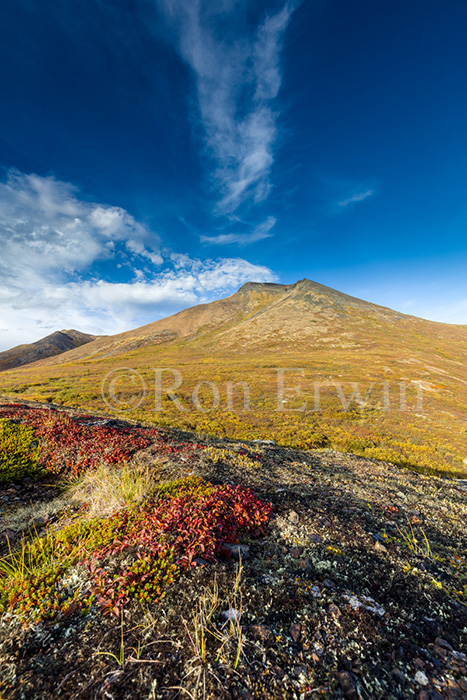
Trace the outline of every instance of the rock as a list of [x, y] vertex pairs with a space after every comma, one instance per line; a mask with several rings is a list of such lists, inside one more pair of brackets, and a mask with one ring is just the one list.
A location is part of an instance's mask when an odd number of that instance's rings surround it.
[[199, 557], [194, 559], [193, 558], [192, 565], [193, 565], [197, 567], [203, 567], [208, 566], [208, 562], [205, 560]]
[[342, 671], [337, 673], [337, 677], [340, 685], [343, 692], [346, 697], [357, 697], [357, 690], [354, 681], [350, 672], [346, 671]]
[[304, 548], [296, 546], [298, 547], [293, 547], [289, 552], [292, 557], [292, 558], [297, 559], [300, 557], [303, 552], [303, 549]]
[[228, 554], [228, 555], [237, 560], [249, 558], [250, 554], [249, 553], [249, 546], [240, 544], [225, 544], [224, 549]]
[[48, 515], [46, 514], [32, 519], [30, 523], [30, 527], [37, 529], [39, 529], [43, 527], [48, 523], [49, 519]]
[[458, 684], [462, 692], [463, 691], [467, 696], [467, 680], [466, 680], [463, 678], [459, 678], [458, 680]]
[[297, 565], [302, 569], [306, 569], [313, 570], [314, 568], [313, 561], [308, 557], [304, 559], [300, 559], [297, 561]]
[[322, 520], [321, 519], [320, 526], [323, 528], [329, 528], [331, 525], [331, 521], [328, 519], [326, 518]]
[[17, 537], [17, 536], [16, 532], [10, 529], [4, 529], [0, 534], [0, 541], [8, 542], [12, 543], [16, 541]]
[[[429, 700], [444, 700], [443, 695], [435, 688], [430, 691]], [[421, 697], [423, 693], [427, 694], [426, 691], [421, 691], [419, 697]]]
[[289, 632], [294, 642], [297, 643], [299, 640], [301, 633], [301, 625], [299, 624], [292, 624], [290, 628], [289, 627]]
[[425, 663], [418, 657], [414, 659], [413, 663], [419, 668], [423, 670], [424, 668], [425, 670]]
[[292, 510], [288, 514], [288, 520], [294, 524], [298, 524], [300, 518], [297, 512]]
[[382, 543], [384, 542], [384, 538], [378, 533], [374, 533], [370, 531], [368, 534], [372, 537], [375, 542], [379, 542]]
[[435, 644], [434, 648], [434, 652], [441, 658], [444, 660], [447, 658], [447, 654], [448, 654], [447, 650]]
[[395, 668], [394, 670], [393, 668], [392, 674], [399, 682], [404, 683], [406, 679], [406, 678], [402, 672], [399, 669]]
[[334, 617], [338, 619], [342, 617], [342, 613], [339, 608], [338, 606], [333, 603], [329, 605], [328, 612]]
[[259, 440], [254, 440], [249, 444], [265, 447], [273, 447], [277, 445], [276, 441], [274, 440], [266, 439], [268, 440], [263, 440], [257, 439]]
[[226, 620], [237, 621], [235, 620], [240, 620], [242, 613], [234, 608], [231, 608], [226, 611], [223, 611], [221, 614], [222, 618]]
[[435, 646], [437, 646], [445, 649], [452, 650], [453, 648], [447, 641], [442, 638], [438, 637], [436, 637], [435, 642]]
[[275, 641], [275, 636], [272, 630], [268, 627], [264, 625], [250, 625], [248, 628], [249, 633], [253, 639], [260, 642], [266, 646], [271, 646]]
[[426, 675], [423, 671], [417, 671], [414, 678], [415, 682], [423, 687], [428, 685], [429, 683], [428, 677]]
[[383, 554], [389, 553], [386, 547], [378, 541], [376, 541], [374, 546], [375, 550]]
[[332, 580], [328, 579], [324, 579], [323, 581], [323, 585], [327, 588], [330, 589], [335, 588], [336, 584]]

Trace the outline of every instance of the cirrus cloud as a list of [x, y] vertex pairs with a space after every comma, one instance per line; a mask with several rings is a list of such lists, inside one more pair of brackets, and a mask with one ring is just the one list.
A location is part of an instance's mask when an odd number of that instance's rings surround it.
[[[292, 3], [287, 3], [277, 12], [266, 15], [254, 32], [246, 30], [239, 34], [238, 17], [246, 15], [247, 3], [236, 0], [226, 0], [222, 2], [191, 0], [158, 0], [175, 34], [179, 53], [192, 70], [195, 78], [199, 120], [204, 131], [207, 150], [214, 162], [212, 181], [219, 198], [216, 208], [217, 214], [231, 214], [247, 201], [257, 204], [266, 200], [271, 188], [270, 174], [274, 159], [274, 147], [277, 136], [278, 107], [275, 103], [281, 84], [281, 66], [280, 61], [283, 37], [295, 7]], [[229, 26], [235, 27], [235, 32], [229, 33]]]

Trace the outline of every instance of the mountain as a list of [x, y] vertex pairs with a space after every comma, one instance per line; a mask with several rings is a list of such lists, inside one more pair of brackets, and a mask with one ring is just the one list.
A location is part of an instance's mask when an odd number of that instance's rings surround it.
[[[437, 323], [410, 316], [353, 297], [306, 279], [290, 285], [248, 283], [230, 297], [193, 307], [172, 316], [118, 335], [101, 337], [79, 347], [2, 375], [0, 391], [11, 397], [19, 394], [24, 398], [126, 414], [139, 420], [242, 439], [271, 438], [285, 445], [304, 448], [329, 446], [429, 472], [467, 475], [467, 326]], [[165, 391], [156, 397], [155, 370], [163, 367], [163, 387], [176, 386], [177, 405]], [[118, 400], [108, 401], [106, 377], [110, 371], [117, 380], [112, 385]], [[127, 374], [119, 368], [130, 368], [140, 375]], [[146, 388], [145, 395], [138, 396], [143, 382]], [[235, 389], [228, 382], [240, 383]]]
[[6, 351], [0, 353], [0, 371], [11, 369], [32, 363], [45, 358], [52, 357], [96, 340], [96, 336], [87, 334], [72, 329], [68, 330], [57, 331], [31, 344], [23, 344]]
[[375, 330], [393, 333], [396, 324], [406, 333], [412, 332], [447, 337], [456, 336], [466, 340], [466, 327], [452, 326], [422, 320], [350, 296], [320, 284], [305, 279], [291, 285], [248, 282], [230, 297], [184, 310], [172, 316], [120, 334], [102, 337], [59, 358], [53, 358], [46, 364], [55, 365], [76, 360], [104, 358], [121, 355], [148, 346], [169, 345], [179, 341], [196, 341], [197, 346], [250, 351], [271, 345], [296, 344], [304, 345], [311, 341], [330, 346], [334, 341], [341, 347], [364, 347], [375, 334]]

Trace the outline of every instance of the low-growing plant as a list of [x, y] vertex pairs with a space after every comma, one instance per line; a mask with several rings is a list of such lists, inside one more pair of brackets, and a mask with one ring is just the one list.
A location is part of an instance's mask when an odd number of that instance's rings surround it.
[[48, 531], [44, 537], [21, 543], [20, 548], [0, 560], [0, 613], [18, 611], [23, 620], [49, 618], [86, 608], [96, 602], [102, 611], [120, 616], [123, 606], [133, 598], [144, 604], [158, 602], [165, 594], [166, 588], [184, 569], [195, 565], [198, 557], [208, 562], [229, 554], [228, 544], [234, 543], [245, 533], [255, 536], [263, 532], [269, 517], [271, 505], [258, 499], [247, 489], [230, 485], [216, 486], [199, 478], [193, 477], [162, 485], [154, 496], [141, 503], [123, 508], [110, 516], [72, 523], [55, 532]]
[[136, 502], [140, 502], [154, 491], [155, 486], [153, 473], [148, 466], [134, 465], [124, 465], [120, 466], [110, 465], [103, 462], [94, 470], [88, 470], [82, 475], [69, 482], [67, 492], [72, 502], [86, 506], [87, 516], [92, 518], [98, 515], [109, 515], [119, 509]]
[[423, 555], [430, 558], [432, 555], [431, 547], [426, 534], [422, 528], [420, 527], [421, 537], [417, 537], [410, 522], [409, 524], [409, 528], [402, 528], [398, 526], [397, 530], [401, 536], [404, 543], [413, 553]]
[[43, 471], [38, 464], [38, 459], [40, 451], [40, 447], [39, 442], [36, 437], [34, 429], [25, 425], [19, 425], [7, 419], [0, 418], [0, 483], [7, 481], [18, 480], [27, 476], [37, 476]]

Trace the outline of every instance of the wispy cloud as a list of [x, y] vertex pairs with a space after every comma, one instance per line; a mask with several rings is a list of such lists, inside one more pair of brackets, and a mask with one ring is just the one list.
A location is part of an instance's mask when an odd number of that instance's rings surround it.
[[201, 236], [200, 238], [201, 242], [214, 245], [227, 245], [236, 244], [240, 247], [250, 245], [254, 243], [269, 238], [274, 234], [271, 231], [276, 223], [275, 217], [271, 216], [268, 219], [259, 225], [250, 233], [228, 233], [215, 236]]
[[[239, 35], [239, 14], [246, 10], [246, 1], [232, 0], [199, 2], [201, 0], [159, 0], [177, 35], [179, 51], [195, 74], [199, 115], [205, 134], [207, 149], [214, 161], [213, 186], [219, 197], [216, 209], [217, 213], [232, 214], [244, 202], [260, 203], [266, 199], [271, 189], [270, 174], [274, 159], [274, 145], [277, 135], [278, 106], [275, 102], [281, 83], [281, 70], [280, 57], [284, 33], [294, 9], [293, 4], [287, 4], [278, 12], [266, 16], [253, 33], [245, 31]], [[229, 26], [235, 26], [235, 33], [229, 34]]]
[[374, 189], [369, 189], [362, 192], [358, 192], [344, 199], [338, 203], [338, 207], [346, 207], [352, 204], [361, 202], [374, 194]]
[[[237, 258], [199, 261], [184, 254], [161, 255], [159, 237], [123, 209], [89, 201], [73, 186], [50, 177], [43, 177], [12, 171], [5, 183], [0, 183], [0, 351], [23, 342], [30, 342], [57, 329], [74, 327], [92, 333], [114, 333], [155, 320], [193, 304], [205, 302], [233, 292], [246, 281], [275, 281], [275, 276], [268, 268]], [[117, 267], [124, 271], [121, 282], [115, 279]]]

